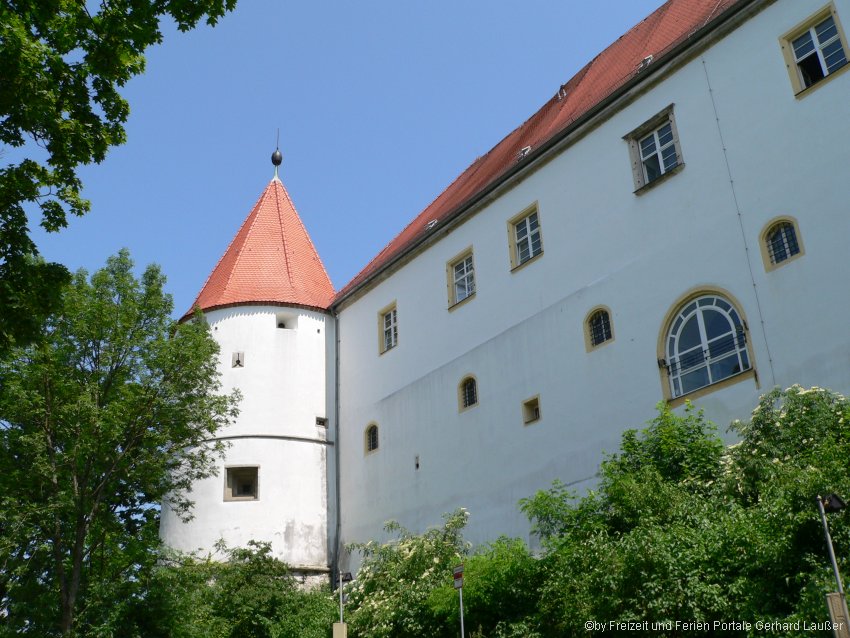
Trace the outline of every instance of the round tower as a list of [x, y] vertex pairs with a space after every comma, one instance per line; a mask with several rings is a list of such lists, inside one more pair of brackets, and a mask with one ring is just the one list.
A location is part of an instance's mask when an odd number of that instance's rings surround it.
[[206, 282], [192, 307], [200, 307], [220, 348], [219, 362], [223, 392], [239, 389], [243, 396], [237, 421], [217, 435], [228, 445], [217, 475], [192, 486], [193, 519], [185, 523], [163, 504], [160, 534], [164, 543], [176, 550], [215, 554], [215, 545], [223, 540], [227, 547], [243, 547], [251, 540], [270, 542], [274, 554], [306, 579], [324, 578], [328, 571], [328, 460], [333, 461], [332, 442], [328, 440], [327, 357], [333, 345], [333, 321], [327, 310], [335, 293], [323, 265], [276, 171], [281, 158], [278, 150], [272, 157], [276, 172]]

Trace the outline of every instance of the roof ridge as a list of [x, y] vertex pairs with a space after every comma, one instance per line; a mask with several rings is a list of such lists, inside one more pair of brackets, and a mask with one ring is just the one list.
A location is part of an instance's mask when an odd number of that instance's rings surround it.
[[332, 290], [335, 292], [332, 282], [328, 274], [320, 255], [313, 242], [311, 237], [306, 228], [300, 215], [298, 214], [293, 201], [287, 190], [280, 180], [278, 180], [289, 204], [296, 213], [295, 218], [300, 227], [304, 232], [309, 246], [312, 250], [312, 252], [322, 269], [331, 285]]

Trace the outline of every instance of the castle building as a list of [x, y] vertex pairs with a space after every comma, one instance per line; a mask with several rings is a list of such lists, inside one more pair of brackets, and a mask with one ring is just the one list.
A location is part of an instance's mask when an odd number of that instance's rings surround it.
[[676, 407], [693, 400], [719, 427], [748, 416], [763, 391], [796, 383], [850, 391], [850, 303], [844, 239], [850, 235], [850, 187], [843, 177], [850, 157], [850, 81], [843, 24], [850, 20], [850, 0], [670, 0], [582, 68], [540, 110], [466, 170], [342, 289], [335, 292], [280, 180], [272, 180], [196, 299], [220, 344], [224, 388], [239, 387], [244, 396], [242, 414], [221, 437], [231, 442], [219, 475], [196, 486], [195, 520], [185, 525], [164, 508], [161, 536], [177, 549], [209, 549], [220, 537], [233, 546], [253, 538], [271, 541], [276, 554], [306, 574], [357, 563], [341, 548], [347, 543], [381, 537], [383, 523], [390, 518], [417, 532], [439, 522], [442, 514], [464, 506], [471, 514], [466, 538], [481, 543], [503, 534], [528, 538], [529, 526], [516, 503], [558, 479], [580, 491], [591, 486], [604, 451], [616, 452], [622, 431], [651, 419], [660, 400]]

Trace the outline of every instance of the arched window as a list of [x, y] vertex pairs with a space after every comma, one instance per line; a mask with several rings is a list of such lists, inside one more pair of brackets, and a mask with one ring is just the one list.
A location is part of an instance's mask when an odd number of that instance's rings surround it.
[[377, 450], [379, 446], [379, 433], [377, 424], [372, 423], [367, 428], [365, 432], [365, 446], [366, 452], [372, 452]]
[[607, 310], [600, 309], [593, 312], [590, 316], [587, 322], [587, 327], [590, 344], [593, 348], [605, 342], [612, 339], [613, 335], [611, 327], [610, 316]]
[[804, 248], [800, 233], [799, 226], [793, 217], [784, 216], [772, 220], [765, 225], [760, 236], [761, 253], [766, 271], [771, 271], [804, 254]]
[[688, 301], [679, 311], [671, 323], [665, 340], [666, 364], [672, 398], [681, 396], [718, 382], [752, 368], [747, 350], [745, 328], [738, 311], [729, 301], [718, 295], [707, 294]]
[[461, 410], [477, 405], [478, 399], [477, 383], [475, 378], [470, 376], [463, 379], [459, 386], [459, 401]]
[[765, 234], [765, 238], [767, 253], [771, 264], [776, 265], [781, 263], [800, 253], [800, 248], [794, 223], [784, 220], [771, 226]]

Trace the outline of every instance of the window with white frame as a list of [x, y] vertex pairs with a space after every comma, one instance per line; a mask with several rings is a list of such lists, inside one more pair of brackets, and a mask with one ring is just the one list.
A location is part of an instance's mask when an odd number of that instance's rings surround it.
[[474, 295], [476, 289], [473, 256], [471, 250], [465, 252], [460, 256], [450, 261], [448, 265], [448, 273], [450, 290], [449, 299], [449, 305], [455, 305], [469, 298]]
[[715, 294], [707, 294], [688, 301], [680, 310], [671, 323], [666, 336], [666, 361], [661, 362], [666, 367], [672, 398], [679, 397], [719, 382], [751, 368], [750, 356], [747, 349], [746, 330], [739, 312], [727, 299]]
[[830, 4], [816, 14], [781, 38], [781, 42], [786, 58], [794, 90], [798, 93], [823, 80], [843, 67], [847, 64], [847, 44], [834, 6]]
[[534, 206], [510, 221], [512, 239], [511, 252], [511, 260], [513, 269], [520, 266], [541, 254], [543, 250], [538, 208]]
[[675, 171], [683, 165], [680, 145], [673, 115], [673, 104], [624, 137], [629, 144], [636, 191]]
[[398, 322], [396, 305], [394, 304], [386, 308], [379, 313], [380, 351], [382, 353], [394, 348], [398, 343]]

